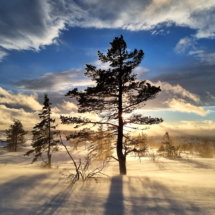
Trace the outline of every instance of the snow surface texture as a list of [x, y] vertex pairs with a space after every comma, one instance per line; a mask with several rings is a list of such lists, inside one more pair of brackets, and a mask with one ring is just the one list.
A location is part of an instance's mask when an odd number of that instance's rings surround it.
[[[0, 143], [0, 215], [63, 215], [100, 214], [109, 215], [156, 214], [162, 215], [177, 214], [197, 214], [206, 215], [215, 214], [215, 159], [207, 159], [199, 158], [170, 160], [161, 158], [158, 162], [153, 162], [150, 158], [138, 159], [134, 157], [128, 157], [127, 164], [128, 175], [123, 177], [118, 175], [118, 163], [115, 161], [109, 163], [104, 172], [111, 177], [101, 179], [99, 184], [91, 181], [85, 183], [77, 182], [72, 188], [68, 183], [61, 179], [60, 171], [64, 168], [69, 168], [74, 171], [71, 161], [63, 148], [53, 155], [53, 166], [57, 168], [49, 170], [38, 168], [38, 163], [30, 164], [32, 157], [24, 157], [23, 154], [31, 147], [28, 145], [17, 152], [8, 152], [2, 148], [5, 143]], [[77, 151], [72, 151], [72, 148], [68, 147], [75, 158], [83, 157], [86, 152], [83, 148]], [[94, 167], [101, 164], [98, 162], [93, 162]]]

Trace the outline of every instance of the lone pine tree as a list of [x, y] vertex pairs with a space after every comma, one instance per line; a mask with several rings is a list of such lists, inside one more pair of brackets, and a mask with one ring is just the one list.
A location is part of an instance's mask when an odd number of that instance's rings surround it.
[[11, 127], [5, 131], [7, 139], [6, 138], [7, 146], [5, 148], [9, 149], [7, 150], [17, 151], [18, 147], [25, 143], [25, 136], [27, 133], [23, 128], [23, 127], [22, 123], [18, 120], [14, 119], [14, 124], [9, 126]]
[[[98, 69], [94, 66], [86, 64], [86, 76], [96, 82], [96, 86], [89, 87], [83, 91], [79, 91], [76, 87], [65, 95], [77, 99], [79, 107], [78, 112], [80, 113], [93, 112], [97, 114], [101, 117], [101, 121], [94, 122], [88, 118], [74, 117], [67, 117], [61, 116], [61, 120], [63, 124], [76, 124], [76, 128], [88, 124], [98, 125], [101, 124], [109, 126], [117, 137], [116, 138], [116, 147], [119, 164], [120, 174], [125, 175], [126, 173], [126, 157], [127, 153], [124, 141], [127, 137], [124, 128], [129, 124], [146, 125], [157, 124], [163, 121], [161, 118], [156, 118], [146, 117], [140, 114], [132, 114], [133, 111], [140, 105], [150, 99], [154, 99], [158, 92], [161, 92], [160, 87], [153, 86], [145, 81], [136, 81], [136, 74], [132, 74], [132, 70], [136, 68], [141, 62], [144, 56], [143, 50], [135, 50], [129, 53], [126, 49], [127, 47], [122, 35], [121, 37], [117, 37], [110, 43], [111, 47], [108, 51], [106, 55], [98, 51], [98, 58], [103, 63], [109, 63], [110, 68], [106, 70], [102, 69]], [[137, 152], [139, 149], [134, 148], [128, 152]]]
[[38, 115], [42, 120], [41, 122], [35, 125], [32, 132], [33, 136], [32, 143], [33, 150], [28, 151], [25, 155], [30, 155], [28, 154], [34, 153], [35, 158], [31, 161], [33, 162], [37, 161], [38, 157], [42, 157], [42, 152], [46, 152], [47, 154], [47, 161], [43, 160], [44, 164], [44, 167], [51, 168], [51, 161], [52, 151], [56, 151], [57, 149], [57, 145], [59, 142], [59, 140], [55, 140], [56, 135], [60, 132], [55, 130], [56, 126], [51, 123], [55, 123], [55, 119], [51, 119], [51, 104], [49, 101], [48, 95], [44, 93], [44, 105], [42, 113]]

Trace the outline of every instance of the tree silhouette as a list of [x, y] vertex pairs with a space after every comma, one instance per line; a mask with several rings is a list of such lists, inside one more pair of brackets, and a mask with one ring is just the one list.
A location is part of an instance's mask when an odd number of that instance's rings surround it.
[[49, 101], [48, 95], [44, 93], [44, 105], [42, 113], [38, 116], [43, 120], [41, 122], [35, 125], [32, 132], [33, 136], [32, 143], [33, 150], [28, 151], [25, 155], [29, 155], [28, 156], [32, 153], [34, 153], [34, 158], [32, 161], [33, 164], [40, 156], [42, 159], [42, 152], [47, 152], [47, 161], [43, 159], [44, 165], [44, 167], [51, 168], [51, 161], [52, 151], [56, 151], [57, 149], [57, 145], [59, 142], [59, 140], [55, 140], [56, 135], [60, 133], [54, 129], [56, 129], [56, 125], [52, 125], [50, 124], [55, 123], [55, 119], [51, 119], [51, 104]]
[[20, 146], [26, 142], [25, 137], [25, 136], [27, 133], [23, 128], [23, 127], [22, 123], [18, 120], [14, 119], [14, 124], [9, 126], [11, 127], [5, 131], [7, 139], [6, 138], [7, 146], [5, 148], [9, 149], [7, 150], [12, 150], [16, 152], [19, 146]]
[[[102, 69], [98, 69], [94, 66], [86, 64], [86, 71], [85, 75], [97, 83], [95, 87], [89, 87], [83, 91], [78, 91], [77, 87], [65, 95], [77, 99], [79, 107], [78, 111], [79, 113], [92, 112], [96, 113], [101, 117], [101, 121], [93, 121], [87, 118], [75, 117], [67, 117], [61, 116], [61, 120], [63, 124], [76, 124], [75, 128], [89, 124], [98, 125], [104, 125], [109, 126], [117, 137], [117, 141], [116, 145], [120, 171], [120, 174], [125, 175], [126, 173], [126, 149], [123, 141], [129, 138], [124, 131], [124, 127], [129, 127], [130, 124], [145, 125], [157, 124], [163, 121], [161, 118], [154, 118], [142, 116], [141, 114], [131, 114], [139, 106], [150, 99], [154, 99], [157, 93], [161, 91], [159, 87], [153, 86], [145, 81], [136, 81], [136, 74], [132, 74], [132, 70], [136, 68], [142, 61], [144, 54], [142, 50], [139, 51], [135, 49], [133, 52], [128, 53], [126, 44], [122, 35], [121, 37], [117, 37], [110, 43], [111, 47], [108, 51], [106, 55], [98, 51], [98, 58], [103, 63], [109, 63], [110, 68], [106, 70]], [[139, 150], [135, 148], [132, 150], [136, 151]]]
[[179, 151], [181, 146], [180, 145], [176, 146], [174, 146], [172, 141], [167, 131], [163, 137], [162, 144], [158, 150], [157, 151], [159, 155], [170, 158], [178, 158], [182, 157], [180, 155], [180, 151]]

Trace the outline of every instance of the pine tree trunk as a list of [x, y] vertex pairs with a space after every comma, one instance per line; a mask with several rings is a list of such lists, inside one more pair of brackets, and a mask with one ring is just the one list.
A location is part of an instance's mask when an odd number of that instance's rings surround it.
[[126, 175], [127, 174], [126, 165], [126, 161], [125, 156], [123, 159], [119, 159], [119, 163], [120, 173], [122, 175]]
[[48, 168], [51, 168], [51, 156], [50, 151], [51, 143], [50, 145], [51, 137], [50, 123], [50, 109], [49, 111], [49, 118], [48, 116], [49, 124], [49, 141], [48, 145], [49, 143], [48, 148], [48, 153], [47, 151], [48, 159]]
[[126, 175], [126, 160], [124, 155], [123, 154], [123, 127], [122, 110], [122, 105], [118, 105], [120, 106], [119, 111], [120, 109], [119, 114], [119, 121], [118, 134], [117, 149], [117, 153], [119, 162], [120, 174], [122, 175]]
[[[120, 174], [122, 175], [126, 175], [126, 160], [124, 155], [123, 154], [123, 128], [122, 107], [122, 76], [120, 72], [119, 85], [119, 102], [118, 111], [119, 121], [118, 134], [117, 149], [117, 153], [119, 162]], [[122, 70], [122, 66], [121, 67], [120, 65], [120, 70]], [[121, 61], [121, 66], [122, 64], [122, 62]], [[121, 52], [120, 55], [121, 57]]]
[[49, 154], [48, 157], [48, 168], [51, 168], [51, 154]]
[[[120, 123], [121, 125], [119, 125], [118, 134], [117, 148], [117, 152], [119, 163], [120, 174], [122, 175], [126, 175], [127, 174], [126, 167], [126, 160], [125, 156], [124, 156], [122, 151], [123, 149], [122, 144], [123, 146], [123, 128], [121, 123]], [[121, 120], [122, 122], [122, 119]]]

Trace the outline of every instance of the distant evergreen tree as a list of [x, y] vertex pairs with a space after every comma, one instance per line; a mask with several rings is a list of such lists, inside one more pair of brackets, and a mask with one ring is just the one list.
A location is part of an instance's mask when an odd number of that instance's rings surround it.
[[[51, 119], [51, 104], [49, 101], [48, 95], [44, 93], [44, 105], [42, 113], [38, 115], [42, 120], [41, 122], [35, 125], [32, 132], [33, 136], [32, 143], [33, 150], [28, 151], [25, 155], [30, 155], [28, 154], [34, 153], [34, 158], [32, 161], [33, 164], [40, 156], [43, 160], [44, 164], [44, 167], [51, 168], [51, 160], [52, 152], [58, 150], [57, 145], [60, 141], [55, 139], [59, 132], [59, 131], [54, 130], [56, 129], [56, 125], [52, 125], [52, 123], [55, 123], [55, 119]], [[42, 158], [42, 152], [46, 152], [47, 154], [47, 161]]]
[[163, 137], [162, 145], [161, 146], [157, 151], [159, 154], [165, 157], [172, 158], [178, 158], [182, 157], [180, 155], [180, 145], [176, 146], [174, 146], [172, 141], [167, 131]]
[[25, 136], [27, 133], [23, 128], [23, 127], [22, 123], [18, 120], [14, 119], [14, 124], [9, 126], [11, 127], [5, 131], [7, 139], [6, 138], [7, 146], [4, 147], [11, 151], [15, 151], [16, 152], [18, 148], [26, 142]]

